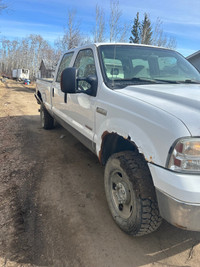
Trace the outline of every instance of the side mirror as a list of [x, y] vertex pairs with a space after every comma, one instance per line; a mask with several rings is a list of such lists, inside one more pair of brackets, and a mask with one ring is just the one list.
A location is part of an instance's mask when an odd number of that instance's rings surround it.
[[69, 68], [64, 69], [61, 75], [61, 91], [65, 93], [72, 93], [70, 94], [76, 93], [77, 87], [77, 69], [73, 67]]

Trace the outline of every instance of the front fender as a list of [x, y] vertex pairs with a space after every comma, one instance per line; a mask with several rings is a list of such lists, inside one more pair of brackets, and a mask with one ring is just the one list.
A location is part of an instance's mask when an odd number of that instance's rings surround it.
[[[168, 126], [164, 127], [156, 122], [149, 121], [143, 118], [139, 123], [133, 123], [133, 120], [127, 118], [130, 117], [126, 115], [127, 119], [113, 117], [105, 119], [97, 128], [97, 133], [94, 138], [94, 142], [96, 143], [96, 154], [100, 157], [101, 152], [103, 144], [103, 140], [107, 134], [115, 133], [124, 138], [134, 143], [137, 147], [139, 152], [144, 155], [147, 162], [151, 162], [157, 165], [165, 167], [166, 161], [168, 156], [169, 150], [174, 141], [181, 136], [188, 136], [189, 134], [185, 126], [178, 120], [172, 117]], [[174, 127], [176, 128], [176, 131], [173, 131]]]

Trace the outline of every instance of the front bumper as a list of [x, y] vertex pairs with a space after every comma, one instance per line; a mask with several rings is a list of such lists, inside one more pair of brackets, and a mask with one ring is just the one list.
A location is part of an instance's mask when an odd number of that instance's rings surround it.
[[187, 230], [196, 231], [200, 231], [200, 204], [194, 204], [182, 202], [169, 196], [162, 192], [157, 189], [156, 191], [159, 208], [161, 217], [162, 217], [167, 221], [173, 225], [179, 228]]
[[180, 228], [195, 231], [200, 231], [200, 175], [196, 174], [186, 174], [174, 172], [160, 167], [153, 164], [149, 163], [149, 166], [156, 191], [158, 201], [159, 209], [161, 216], [165, 219], [170, 223]]

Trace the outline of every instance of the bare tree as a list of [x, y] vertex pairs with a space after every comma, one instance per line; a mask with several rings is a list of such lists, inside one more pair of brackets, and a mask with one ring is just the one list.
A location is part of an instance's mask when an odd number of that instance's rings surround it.
[[88, 35], [83, 36], [85, 35], [82, 36], [81, 34], [81, 40], [80, 45], [84, 45], [91, 44], [94, 42], [92, 38]]
[[74, 48], [75, 47], [79, 45], [81, 37], [80, 34], [80, 28], [79, 23], [75, 21], [76, 12], [72, 10], [69, 10], [68, 13], [68, 19], [67, 26], [65, 30], [65, 38], [68, 45], [68, 49]]
[[120, 22], [120, 18], [122, 14], [122, 12], [119, 7], [119, 1], [117, 0], [111, 0], [110, 3], [110, 10], [109, 27], [110, 34], [109, 38], [110, 42], [116, 41], [120, 38], [119, 37], [121, 30]]
[[96, 8], [96, 21], [95, 28], [93, 32], [94, 38], [94, 42], [101, 42], [105, 41], [105, 16], [103, 8], [101, 8], [97, 3]]
[[[47, 65], [52, 65], [52, 67], [55, 63], [54, 61], [53, 50], [49, 45], [46, 40], [45, 40], [39, 35], [31, 35], [29, 36], [28, 49], [28, 54], [27, 56], [29, 57], [28, 64], [28, 68], [30, 69], [30, 73], [32, 77], [33, 78], [37, 77], [38, 72], [42, 59], [48, 62], [49, 64]], [[52, 50], [52, 51], [50, 54], [50, 50]], [[26, 60], [24, 57], [24, 61]]]
[[11, 76], [13, 69], [18, 68], [26, 68], [30, 70], [30, 75], [31, 79], [36, 78], [38, 73], [40, 64], [42, 59], [44, 59], [49, 62], [49, 65], [55, 65], [55, 61], [58, 60], [54, 50], [49, 45], [40, 35], [30, 35], [30, 36], [20, 41], [16, 40], [11, 41], [1, 37], [0, 44], [0, 72], [5, 74]]
[[165, 47], [171, 48], [175, 49], [176, 47], [176, 42], [175, 38], [171, 37], [168, 37], [164, 32], [162, 26], [163, 23], [159, 17], [158, 17], [155, 24], [153, 31], [152, 42], [153, 45]]
[[130, 28], [131, 27], [126, 24], [123, 24], [123, 26], [121, 26], [121, 29], [120, 34], [117, 41], [122, 42], [127, 42], [128, 38], [128, 36], [127, 36], [129, 32]]
[[168, 40], [166, 47], [172, 49], [176, 49], [177, 43], [176, 39], [173, 37], [169, 37]]
[[67, 24], [64, 29], [64, 35], [56, 40], [55, 44], [58, 50], [61, 51], [62, 54], [63, 52], [78, 46], [81, 42], [80, 26], [78, 22], [76, 20], [76, 12], [73, 10], [68, 10]]
[[112, 42], [127, 42], [128, 37], [127, 36], [129, 29], [129, 27], [125, 24], [123, 23], [121, 19], [122, 15], [122, 10], [120, 9], [119, 2], [118, 0], [111, 0], [110, 3], [110, 8], [109, 27], [109, 41]]

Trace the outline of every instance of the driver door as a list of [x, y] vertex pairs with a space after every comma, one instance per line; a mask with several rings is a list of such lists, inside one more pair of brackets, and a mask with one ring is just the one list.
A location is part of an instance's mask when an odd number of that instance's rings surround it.
[[[67, 94], [67, 102], [65, 105], [65, 112], [67, 116], [69, 116], [74, 128], [87, 140], [85, 141], [90, 143], [86, 145], [93, 149], [93, 144], [95, 124], [95, 119], [94, 121], [95, 113], [95, 97], [90, 95], [91, 86], [88, 82], [84, 81], [78, 81], [78, 90], [80, 90], [80, 93], [72, 94]], [[85, 49], [79, 51], [75, 60], [74, 65], [78, 70], [78, 78], [85, 78], [91, 75], [96, 75], [96, 70], [94, 57], [92, 49]]]

